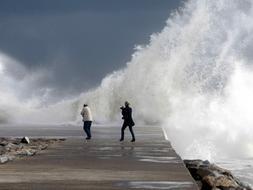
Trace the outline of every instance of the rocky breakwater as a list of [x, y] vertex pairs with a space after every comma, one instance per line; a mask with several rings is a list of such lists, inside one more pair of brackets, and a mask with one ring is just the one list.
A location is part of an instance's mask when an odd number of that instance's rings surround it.
[[235, 177], [233, 176], [231, 172], [218, 166], [214, 164], [212, 164], [208, 161], [196, 160], [184, 160], [184, 162], [186, 166], [190, 172], [192, 176], [196, 181], [198, 185], [201, 190], [252, 190], [252, 189], [249, 185], [245, 184], [244, 184]]
[[58, 143], [63, 141], [66, 139], [46, 139], [38, 138], [30, 139], [27, 137], [23, 137], [25, 138], [0, 138], [0, 164], [2, 164], [15, 159], [26, 156], [32, 156], [39, 152], [40, 151], [45, 150], [50, 145]]

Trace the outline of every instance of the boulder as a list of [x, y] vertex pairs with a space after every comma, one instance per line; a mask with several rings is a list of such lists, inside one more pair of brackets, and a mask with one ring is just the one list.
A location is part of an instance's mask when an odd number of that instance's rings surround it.
[[200, 179], [201, 179], [205, 177], [206, 176], [213, 175], [213, 171], [209, 169], [207, 169], [199, 168], [196, 172], [196, 176], [197, 174]]
[[35, 155], [37, 151], [32, 149], [23, 149], [21, 150], [16, 152], [17, 155], [20, 156], [31, 156]]
[[6, 152], [4, 147], [2, 146], [0, 146], [0, 155], [4, 154]]
[[21, 143], [28, 144], [30, 143], [30, 139], [28, 137], [24, 137], [21, 139]]
[[11, 161], [15, 159], [15, 156], [13, 155], [8, 155], [8, 161]]
[[233, 178], [233, 176], [231, 172], [230, 171], [220, 167], [214, 164], [210, 164], [209, 169], [210, 167], [210, 170], [214, 171], [218, 171], [216, 172], [224, 175], [229, 176]]
[[212, 164], [208, 161], [196, 160], [184, 160], [184, 162], [186, 166], [190, 172], [192, 176], [196, 181], [199, 187], [199, 189], [204, 190], [219, 190], [217, 189], [226, 190], [251, 190], [253, 189], [244, 184], [234, 177], [231, 172], [218, 166], [214, 164]]
[[0, 146], [5, 146], [9, 143], [8, 142], [6, 139], [2, 138], [0, 140]]
[[3, 155], [1, 156], [0, 157], [0, 164], [2, 164], [8, 162], [9, 158], [8, 160], [8, 156], [4, 155]]
[[233, 189], [234, 187], [234, 189], [238, 188], [238, 185], [234, 180], [227, 176], [221, 176], [217, 177], [213, 176], [208, 175], [210, 176], [205, 176], [202, 181], [205, 185], [207, 185], [211, 188], [221, 188], [219, 189], [229, 188]]
[[1, 138], [0, 136], [0, 164], [5, 163], [9, 161], [20, 157], [27, 156], [32, 156], [36, 154], [37, 152], [45, 149], [52, 144], [65, 140], [66, 139], [59, 139], [61, 140], [55, 139], [40, 139], [42, 138], [34, 139], [29, 139], [28, 137], [18, 138]]
[[15, 151], [23, 147], [20, 146], [12, 143], [8, 143], [5, 147], [6, 150], [10, 152], [13, 151]]
[[199, 168], [199, 167], [203, 161], [201, 160], [184, 160], [184, 162], [187, 168]]
[[48, 144], [44, 144], [46, 145], [39, 145], [39, 149], [41, 150], [45, 150], [48, 146]]
[[36, 154], [37, 151], [36, 151], [32, 149], [27, 149], [25, 150], [26, 152], [27, 157], [28, 156], [32, 156]]

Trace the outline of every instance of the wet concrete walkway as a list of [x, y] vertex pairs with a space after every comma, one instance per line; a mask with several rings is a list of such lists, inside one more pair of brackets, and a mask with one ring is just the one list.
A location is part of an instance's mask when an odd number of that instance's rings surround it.
[[[54, 190], [59, 189], [84, 189], [91, 190], [95, 189], [99, 190], [108, 189], [112, 190], [117, 189], [173, 189], [192, 190], [198, 189], [181, 159], [176, 153], [168, 141], [165, 140], [161, 129], [153, 127], [136, 127], [137, 142], [131, 143], [126, 130], [126, 140], [122, 143], [118, 142], [119, 134], [119, 128], [111, 127], [93, 127], [93, 133], [94, 138], [88, 142], [81, 137], [76, 136], [69, 138], [64, 142], [45, 151], [35, 156], [14, 161], [0, 166], [0, 189], [16, 189], [20, 190], [25, 189], [50, 189]], [[78, 134], [83, 132], [80, 130]]]

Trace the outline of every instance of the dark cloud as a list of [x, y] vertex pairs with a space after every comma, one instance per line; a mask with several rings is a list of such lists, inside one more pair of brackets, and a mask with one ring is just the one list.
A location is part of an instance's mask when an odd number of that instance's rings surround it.
[[171, 11], [180, 5], [180, 1], [148, 0], [111, 0], [107, 1], [93, 0], [86, 1], [82, 0], [75, 0], [71, 1], [67, 0], [0, 0], [0, 50], [21, 62], [30, 71], [37, 70], [41, 68], [50, 70], [51, 75], [39, 83], [41, 85], [55, 88], [58, 95], [64, 96], [69, 93], [78, 93], [98, 84], [105, 75], [124, 66], [126, 62], [130, 60], [133, 49], [135, 44], [147, 44], [149, 39], [150, 34], [161, 31]]
[[169, 1], [161, 0], [105, 0], [107, 1], [101, 0], [71, 0], [73, 1], [65, 0], [21, 0], [23, 1], [17, 0], [1, 0], [0, 5], [0, 13], [5, 15], [18, 14], [47, 14], [51, 13], [55, 14], [58, 13], [64, 13], [80, 11], [84, 11], [107, 12], [118, 12], [125, 11], [129, 12], [134, 11], [161, 11], [168, 10], [176, 8], [180, 4], [181, 0], [167, 0]]

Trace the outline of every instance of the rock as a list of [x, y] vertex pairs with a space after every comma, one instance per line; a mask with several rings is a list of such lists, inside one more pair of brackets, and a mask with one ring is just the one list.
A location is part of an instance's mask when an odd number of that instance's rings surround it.
[[36, 154], [37, 151], [31, 149], [29, 150], [25, 150], [26, 152], [27, 157], [28, 156], [32, 156]]
[[202, 160], [184, 160], [184, 162], [187, 168], [199, 168], [200, 164], [201, 166]]
[[242, 183], [237, 179], [233, 176], [231, 172], [218, 166], [214, 164], [212, 164], [208, 161], [196, 160], [184, 160], [184, 162], [186, 166], [190, 172], [192, 176], [196, 181], [199, 187], [199, 189], [204, 190], [253, 190], [250, 187]]
[[5, 148], [2, 146], [0, 146], [0, 155], [4, 154], [5, 152]]
[[11, 155], [9, 155], [8, 158], [9, 161], [11, 161], [15, 159], [15, 156]]
[[12, 143], [8, 143], [5, 147], [6, 150], [10, 152], [11, 151], [15, 151], [23, 147], [20, 146]]
[[45, 150], [48, 146], [48, 144], [44, 144], [46, 145], [39, 145], [39, 149], [41, 150]]
[[222, 168], [214, 164], [210, 164], [209, 169], [210, 167], [210, 170], [216, 171], [221, 174], [232, 177], [233, 179], [233, 177], [232, 173], [228, 170]]
[[18, 138], [1, 138], [0, 136], [0, 164], [5, 163], [16, 158], [26, 156], [32, 156], [36, 154], [37, 152], [45, 149], [52, 144], [60, 142], [66, 140], [64, 139], [44, 139], [40, 138], [36, 139], [29, 139], [28, 137]]
[[32, 149], [23, 149], [21, 150], [16, 152], [17, 155], [20, 156], [31, 156], [35, 155], [37, 151]]
[[199, 177], [201, 179], [205, 177], [206, 176], [213, 175], [213, 171], [209, 169], [207, 169], [199, 168], [196, 172], [196, 173]]
[[20, 139], [14, 139], [12, 143], [18, 145], [20, 145], [21, 141]]
[[203, 185], [201, 181], [200, 180], [196, 180], [196, 184], [198, 185], [199, 189], [202, 189]]
[[0, 146], [5, 146], [9, 143], [8, 142], [7, 140], [2, 138], [1, 140], [0, 138]]
[[30, 139], [28, 137], [24, 137], [21, 139], [21, 143], [28, 144], [30, 143]]
[[0, 156], [0, 163], [2, 164], [8, 162], [9, 158], [8, 160], [8, 156], [2, 155], [4, 156]]
[[212, 188], [215, 187], [223, 189], [224, 188], [237, 188], [239, 186], [234, 180], [227, 176], [220, 176], [216, 178], [215, 176], [212, 176], [208, 175], [210, 176], [205, 176], [202, 181], [207, 184]]
[[209, 165], [211, 163], [207, 160], [203, 161], [203, 164]]

